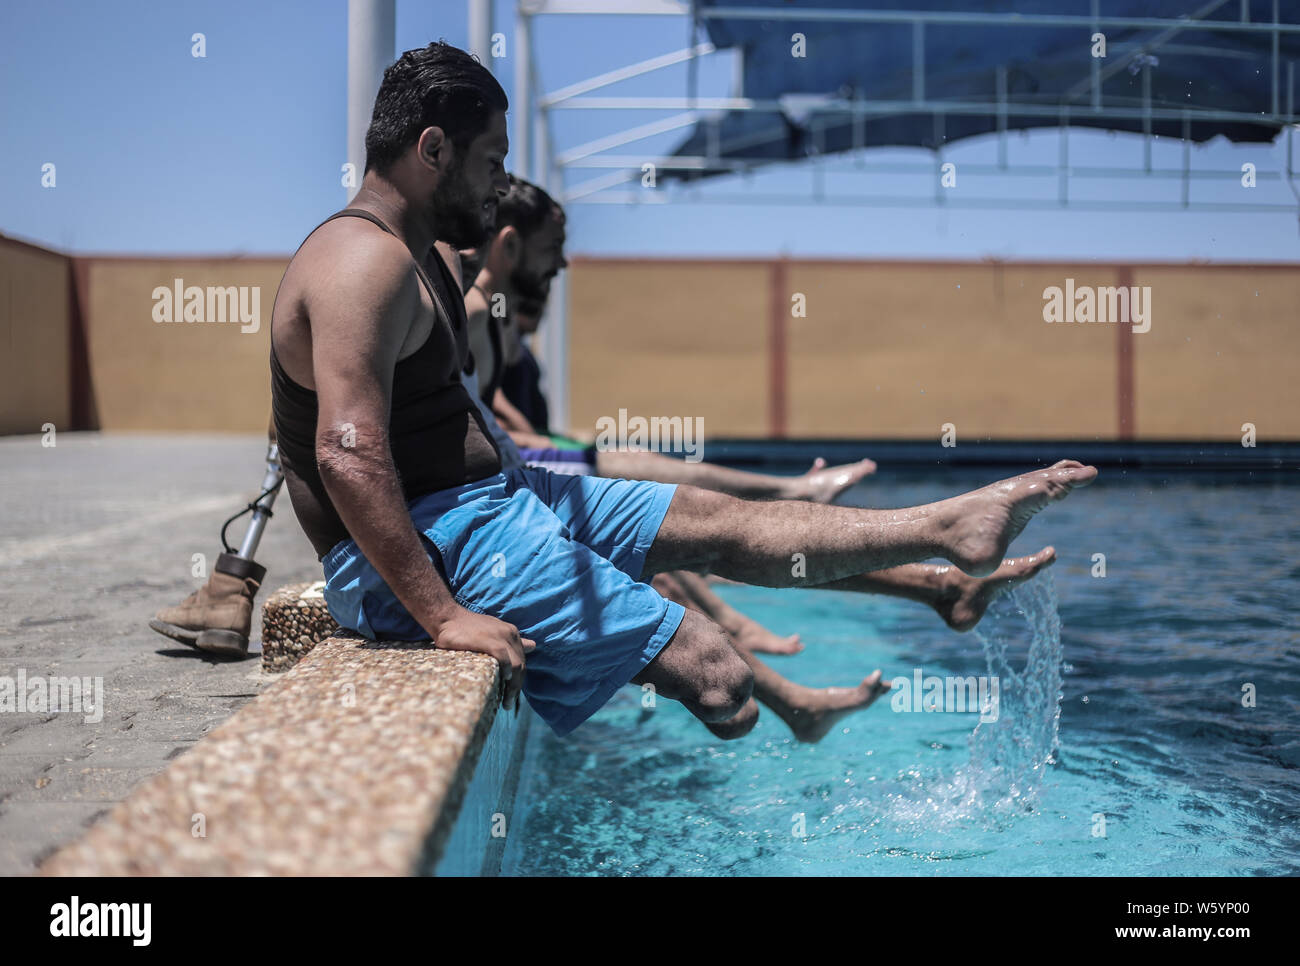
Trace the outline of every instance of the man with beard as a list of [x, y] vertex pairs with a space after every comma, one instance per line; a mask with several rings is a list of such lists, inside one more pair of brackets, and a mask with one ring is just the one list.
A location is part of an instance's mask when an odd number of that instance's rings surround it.
[[[510, 353], [526, 352], [515, 333], [505, 330], [516, 313], [540, 312], [547, 301], [553, 279], [564, 269], [565, 217], [562, 207], [537, 185], [511, 175], [509, 191], [499, 204], [496, 234], [481, 252], [470, 253], [468, 260], [478, 266], [476, 278], [464, 297], [480, 393], [519, 447], [526, 462], [560, 473], [690, 484], [745, 498], [807, 500], [829, 503], [876, 470], [876, 464], [869, 459], [830, 468], [821, 459], [803, 476], [781, 476], [738, 470], [710, 463], [682, 461], [656, 452], [601, 449], [551, 433], [548, 426], [533, 426], [523, 414], [513, 410], [501, 386]], [[542, 407], [539, 388], [532, 385]]]
[[[473, 247], [491, 231], [499, 195], [505, 192], [505, 95], [495, 81], [475, 77], [483, 68], [458, 49], [439, 43], [423, 51], [409, 51], [385, 73], [398, 78], [425, 71], [432, 85], [451, 84], [442, 106], [453, 122], [428, 145], [446, 169], [442, 192], [394, 201], [392, 191], [376, 190], [376, 177], [366, 178], [351, 207], [329, 218], [307, 238], [286, 270], [273, 311], [273, 327], [282, 319], [271, 353], [273, 411], [265, 488], [253, 505], [254, 521], [238, 552], [226, 545], [207, 583], [177, 606], [161, 609], [148, 624], [159, 633], [220, 657], [245, 658], [254, 600], [267, 571], [252, 559], [281, 482], [286, 482], [298, 519], [321, 555], [326, 534], [346, 534], [325, 490], [314, 452], [316, 397], [312, 364], [349, 352], [350, 334], [343, 323], [323, 324], [334, 313], [309, 310], [309, 287], [321, 292], [351, 279], [362, 260], [386, 263], [377, 284], [399, 287], [381, 294], [390, 301], [383, 305], [365, 304], [365, 310], [413, 312], [416, 301], [435, 310], [397, 347], [403, 366], [402, 392], [394, 395], [394, 417], [400, 404], [407, 406], [392, 438], [406, 453], [427, 445], [435, 448], [415, 459], [412, 486], [424, 488], [476, 479], [500, 468], [498, 453], [478, 408], [459, 381], [459, 369], [469, 363], [461, 288], [448, 274], [447, 263], [456, 259], [451, 243]], [[419, 89], [408, 80], [390, 86], [389, 97], [377, 99], [371, 130], [384, 133], [388, 143], [367, 148], [367, 176], [376, 163], [393, 164], [401, 138], [411, 136], [422, 114]], [[336, 267], [321, 268], [339, 251], [351, 246], [362, 256], [327, 280]], [[395, 266], [390, 261], [396, 251], [411, 259], [410, 241], [422, 245], [422, 264]], [[420, 229], [435, 219], [444, 240], [442, 257], [433, 250], [433, 237]], [[483, 180], [475, 184], [465, 175], [471, 159]], [[447, 466], [438, 446], [462, 452]], [[345, 430], [337, 442], [350, 450], [354, 433]], [[374, 351], [381, 335], [370, 332], [371, 344], [356, 348]], [[377, 443], [365, 438], [359, 444], [368, 453]], [[469, 142], [477, 135], [475, 155], [469, 158]], [[407, 350], [420, 345], [419, 360]], [[290, 437], [279, 438], [286, 421]], [[414, 240], [403, 229], [416, 226]]]
[[[757, 723], [756, 676], [719, 626], [657, 593], [641, 576], [681, 569], [710, 570], [729, 579], [770, 586], [815, 586], [938, 556], [975, 576], [989, 575], [1034, 514], [1095, 478], [1097, 470], [1070, 460], [925, 507], [869, 510], [790, 501], [751, 502], [693, 486], [554, 474], [525, 466], [502, 471], [499, 452], [460, 375], [469, 360], [455, 333], [467, 324], [454, 280], [440, 258], [435, 279], [422, 268], [436, 238], [466, 249], [483, 243], [494, 224], [497, 199], [507, 193], [505, 95], [488, 71], [463, 52], [440, 42], [405, 54], [385, 72], [366, 140], [368, 166], [354, 203], [311, 234], [286, 269], [271, 320], [273, 414], [296, 516], [324, 561], [327, 605], [338, 623], [371, 639], [432, 640], [438, 648], [477, 651], [499, 660], [509, 706], [525, 690], [532, 708], [561, 736], [575, 729], [629, 682], [652, 686], [660, 696], [679, 701], [720, 738], [739, 737]], [[886, 690], [878, 671], [863, 684], [872, 698]]]
[[[534, 646], [504, 621], [459, 605], [413, 527], [408, 502], [500, 475], [500, 454], [478, 408], [459, 377], [469, 361], [460, 288], [442, 259], [434, 256], [435, 274], [422, 267], [438, 238], [464, 249], [480, 245], [494, 227], [497, 203], [506, 192], [506, 96], [490, 73], [463, 51], [441, 42], [407, 52], [385, 72], [366, 139], [367, 160], [363, 184], [349, 207], [331, 217], [308, 236], [286, 269], [271, 316], [273, 416], [288, 488], [296, 516], [330, 573], [349, 560], [365, 561], [383, 575], [391, 594], [427, 624], [442, 648], [480, 650], [498, 658], [517, 695], [524, 653]], [[354, 549], [347, 559], [330, 555], [341, 547]]]

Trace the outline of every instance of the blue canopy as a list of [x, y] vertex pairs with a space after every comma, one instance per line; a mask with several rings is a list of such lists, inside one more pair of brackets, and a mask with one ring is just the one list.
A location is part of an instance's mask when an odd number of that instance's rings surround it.
[[[1272, 141], [1293, 107], [1287, 63], [1300, 58], [1300, 0], [1282, 0], [1278, 18], [1286, 29], [1273, 32], [1273, 0], [1101, 0], [1101, 25], [1093, 27], [1090, 0], [925, 0], [924, 12], [905, 0], [702, 0], [695, 9], [716, 48], [739, 48], [743, 58], [743, 96], [779, 110], [730, 110], [697, 125], [675, 154], [734, 162], [685, 173], [684, 178], [720, 173], [738, 162], [787, 160], [872, 146], [938, 146], [958, 139], [1001, 130], [1067, 125], [1130, 131], [1201, 141], [1220, 135], [1235, 141]], [[855, 11], [870, 19], [850, 22], [828, 19], [817, 11]], [[1105, 57], [1094, 58], [1094, 32], [1105, 34]], [[755, 8], [773, 8], [791, 19], [761, 19]], [[1012, 18], [1047, 18], [1033, 26], [1016, 26]], [[1106, 17], [1138, 20], [1141, 26], [1104, 23]], [[795, 33], [804, 35], [803, 56], [795, 56]], [[1243, 13], [1257, 29], [1242, 29]], [[928, 19], [919, 27], [912, 21], [920, 13]]]

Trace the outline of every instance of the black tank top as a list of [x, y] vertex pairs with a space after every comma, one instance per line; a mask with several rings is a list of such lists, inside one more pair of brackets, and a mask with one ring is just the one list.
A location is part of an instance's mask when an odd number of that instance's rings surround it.
[[[413, 354], [397, 362], [394, 372], [389, 425], [390, 449], [406, 500], [478, 480], [501, 471], [500, 455], [478, 409], [458, 376], [469, 360], [467, 322], [462, 301], [455, 297], [460, 288], [435, 250], [434, 257], [453, 305], [447, 306], [421, 264], [415, 264], [418, 275], [431, 296], [438, 316], [428, 338]], [[271, 359], [273, 419], [286, 481], [296, 516], [320, 558], [349, 534], [326, 492], [316, 460], [315, 445], [318, 413], [317, 394], [292, 380], [280, 365], [272, 341]], [[359, 209], [343, 209], [321, 224], [346, 216], [361, 217], [394, 234], [378, 217]]]
[[499, 319], [495, 318], [489, 309], [487, 321], [487, 330], [492, 349], [494, 366], [490, 372], [480, 372], [480, 388], [481, 396], [490, 406], [496, 391], [501, 385], [501, 381], [505, 366], [503, 351], [503, 338]]
[[550, 435], [548, 403], [540, 388], [540, 367], [526, 345], [523, 345], [519, 361], [503, 370], [501, 388], [507, 399], [518, 409], [540, 435]]

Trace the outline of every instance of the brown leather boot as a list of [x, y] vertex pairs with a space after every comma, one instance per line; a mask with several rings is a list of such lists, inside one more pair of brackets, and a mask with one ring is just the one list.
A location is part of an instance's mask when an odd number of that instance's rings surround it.
[[229, 657], [246, 658], [254, 600], [266, 572], [264, 567], [234, 554], [221, 553], [207, 583], [177, 606], [161, 610], [148, 624], [151, 628], [173, 639], [207, 652]]

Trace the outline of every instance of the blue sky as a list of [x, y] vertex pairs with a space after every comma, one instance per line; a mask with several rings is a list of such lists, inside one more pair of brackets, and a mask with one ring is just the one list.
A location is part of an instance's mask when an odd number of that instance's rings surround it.
[[[309, 229], [348, 200], [339, 178], [346, 137], [346, 0], [178, 0], [174, 2], [51, 0], [38, 4], [0, 3], [0, 233], [82, 253], [163, 254], [284, 254], [292, 251]], [[849, 158], [824, 162], [827, 192], [893, 198], [889, 206], [766, 203], [760, 193], [812, 199], [813, 165], [786, 165], [751, 177], [719, 180], [705, 190], [729, 196], [730, 203], [570, 205], [571, 250], [578, 254], [761, 256], [776, 254], [887, 258], [1198, 259], [1221, 261], [1300, 261], [1300, 222], [1290, 188], [1277, 180], [1246, 190], [1235, 180], [1195, 183], [1193, 198], [1214, 202], [1251, 201], [1292, 204], [1284, 213], [1027, 210], [941, 209], [926, 200], [933, 192], [933, 156], [926, 151], [875, 151], [863, 160], [914, 164], [915, 174], [863, 171]], [[679, 18], [548, 17], [536, 23], [540, 79], [545, 90], [687, 45], [688, 25]], [[466, 0], [398, 0], [396, 52], [440, 38], [467, 45]], [[1055, 198], [1055, 178], [962, 179], [961, 164], [993, 160], [993, 143], [977, 139], [950, 148], [964, 195]], [[557, 112], [554, 142], [563, 149], [673, 112]], [[1139, 164], [1142, 147], [1137, 137], [1079, 130], [1070, 137], [1070, 162], [1079, 165]], [[1215, 142], [1192, 149], [1192, 168], [1238, 169], [1248, 160], [1264, 173], [1285, 166], [1285, 144], [1245, 146]], [[1179, 196], [1176, 179], [1114, 178], [1076, 187], [1076, 197], [1149, 200]], [[607, 94], [683, 95], [687, 69], [674, 67], [609, 88]], [[1055, 164], [1059, 144], [1055, 132], [1010, 137], [1012, 163]], [[734, 64], [721, 53], [700, 62], [700, 92], [729, 95]], [[497, 0], [495, 24], [513, 55], [513, 1]], [[618, 152], [667, 153], [681, 133], [641, 141]], [[1179, 167], [1181, 146], [1176, 142], [1155, 145], [1155, 166]], [[510, 56], [493, 63], [508, 92], [512, 89], [513, 61]], [[207, 57], [191, 57], [191, 35], [205, 33]], [[57, 187], [40, 186], [44, 163], [56, 164]], [[571, 184], [602, 172], [573, 174]]]

